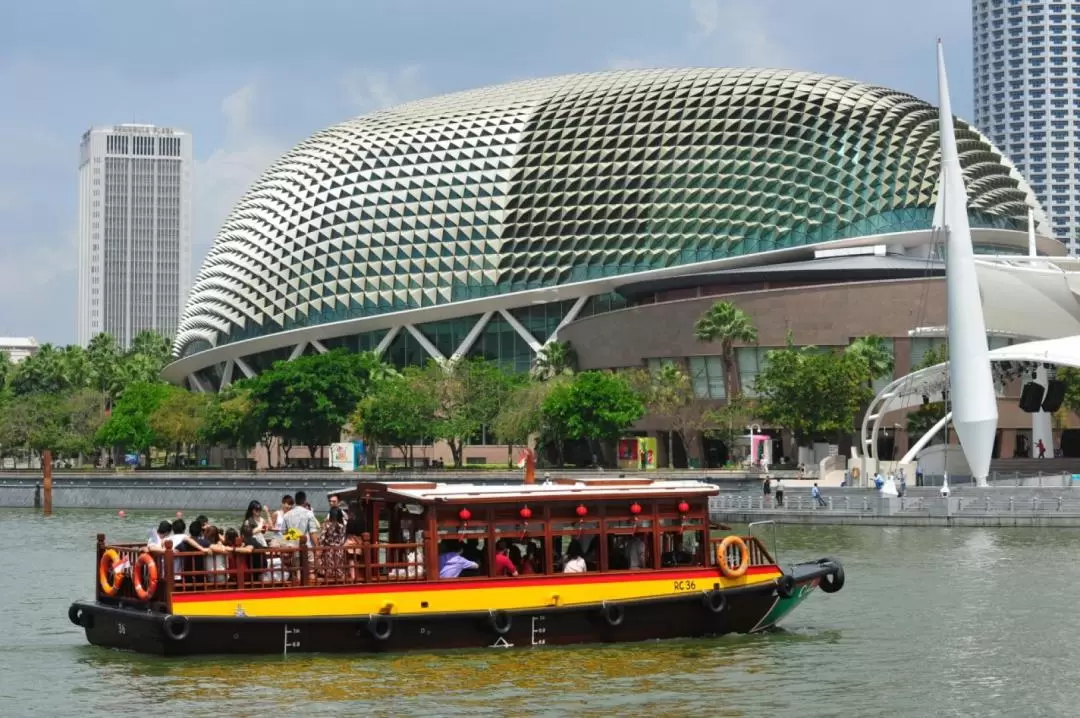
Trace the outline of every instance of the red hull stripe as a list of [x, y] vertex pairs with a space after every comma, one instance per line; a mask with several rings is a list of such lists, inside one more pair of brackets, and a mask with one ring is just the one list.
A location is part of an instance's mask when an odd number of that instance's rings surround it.
[[[308, 597], [388, 592], [435, 591], [444, 591], [575, 584], [596, 584], [633, 581], [704, 579], [721, 579], [716, 570], [659, 570], [659, 571], [593, 574], [558, 574], [534, 578], [524, 577], [488, 578], [483, 580], [453, 579], [436, 582], [389, 581], [379, 583], [330, 587], [297, 587], [273, 589], [255, 589], [242, 591], [174, 593], [172, 597], [173, 604], [204, 601], [235, 601], [276, 598]], [[780, 570], [774, 566], [749, 567], [745, 575], [750, 576], [775, 573]]]

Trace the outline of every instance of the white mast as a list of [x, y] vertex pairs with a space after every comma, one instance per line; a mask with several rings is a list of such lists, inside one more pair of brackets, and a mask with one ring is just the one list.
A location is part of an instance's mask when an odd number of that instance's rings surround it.
[[967, 213], [967, 196], [957, 149], [941, 39], [937, 45], [940, 137], [942, 176], [935, 219], [943, 219], [946, 236], [946, 281], [950, 388], [954, 427], [973, 476], [978, 485], [986, 486], [998, 420], [997, 403], [990, 364], [985, 324]]
[[1037, 257], [1036, 239], [1033, 210], [1030, 206], [1028, 209], [1028, 252], [1030, 257]]

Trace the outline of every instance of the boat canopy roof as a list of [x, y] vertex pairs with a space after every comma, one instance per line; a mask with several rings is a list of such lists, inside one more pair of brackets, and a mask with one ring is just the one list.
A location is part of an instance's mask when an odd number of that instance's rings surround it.
[[719, 489], [715, 484], [699, 481], [655, 480], [648, 478], [560, 478], [537, 484], [511, 484], [507, 485], [427, 482], [419, 481], [362, 481], [354, 488], [330, 492], [345, 501], [364, 498], [411, 502], [424, 504], [473, 502], [482, 503], [494, 503], [520, 501], [540, 501], [595, 500], [674, 497], [686, 498], [711, 496], [719, 493]]

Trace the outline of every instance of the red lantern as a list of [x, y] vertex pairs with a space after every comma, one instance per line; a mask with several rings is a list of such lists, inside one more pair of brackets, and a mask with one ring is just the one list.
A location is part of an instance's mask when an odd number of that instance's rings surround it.
[[588, 509], [585, 505], [581, 504], [576, 508], [576, 512], [577, 516], [581, 517], [585, 517], [588, 513]]
[[642, 510], [641, 504], [635, 502], [630, 505], [629, 509], [631, 514], [636, 516], [640, 514]]
[[468, 522], [471, 518], [471, 511], [467, 508], [462, 508], [459, 512], [459, 516], [460, 520], [464, 522]]
[[532, 511], [528, 506], [524, 506], [519, 512], [520, 517], [527, 522], [532, 516]]
[[691, 506], [684, 500], [679, 503], [677, 507], [679, 512], [684, 514], [689, 512]]

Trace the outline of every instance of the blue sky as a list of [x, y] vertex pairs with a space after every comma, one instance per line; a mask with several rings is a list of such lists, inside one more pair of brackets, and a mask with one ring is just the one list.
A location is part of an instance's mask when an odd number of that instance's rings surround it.
[[410, 99], [537, 76], [632, 67], [675, 66], [769, 66], [821, 71], [885, 85], [935, 101], [934, 39], [944, 37], [955, 112], [971, 117], [970, 0], [686, 0], [443, 0], [232, 0], [142, 1], [41, 0], [0, 3], [0, 334], [63, 343], [74, 341], [78, 142], [88, 126], [137, 121], [179, 127], [194, 135], [194, 272], [231, 204], [274, 158], [314, 131], [359, 114]]

